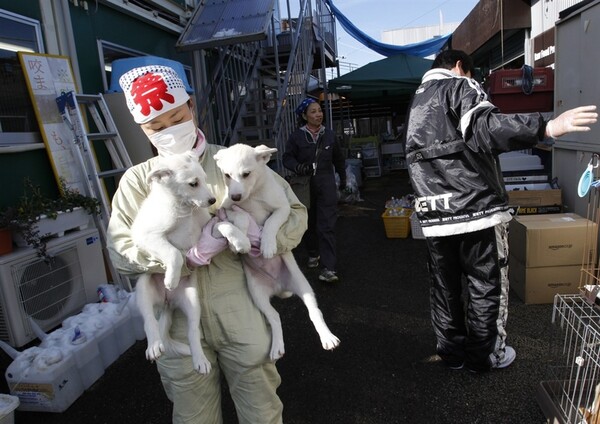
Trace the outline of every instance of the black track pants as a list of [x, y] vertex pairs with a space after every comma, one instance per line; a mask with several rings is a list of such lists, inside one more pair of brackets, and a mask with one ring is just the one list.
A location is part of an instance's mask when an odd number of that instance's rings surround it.
[[465, 363], [468, 368], [479, 371], [486, 370], [498, 362], [503, 355], [505, 344], [508, 295], [508, 241], [507, 232], [508, 224], [499, 224], [494, 227], [471, 233], [442, 237], [427, 238], [429, 253], [429, 266], [432, 282], [430, 302], [433, 327], [437, 338], [437, 350], [440, 357], [450, 365]]

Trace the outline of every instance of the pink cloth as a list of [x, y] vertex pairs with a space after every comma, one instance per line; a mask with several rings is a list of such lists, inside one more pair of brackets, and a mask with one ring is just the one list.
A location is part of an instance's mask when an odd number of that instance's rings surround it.
[[193, 267], [208, 265], [213, 257], [227, 248], [227, 240], [223, 237], [214, 238], [212, 234], [215, 224], [219, 221], [219, 217], [213, 217], [204, 227], [197, 243], [192, 248], [188, 250], [186, 257], [188, 266]]
[[[215, 224], [221, 221], [227, 221], [226, 213], [223, 209], [219, 209], [216, 216], [212, 218], [204, 227], [198, 241], [193, 247], [189, 249], [186, 255], [187, 262], [189, 267], [196, 267], [210, 264], [212, 258], [227, 248], [228, 242], [224, 237], [214, 237], [213, 232]], [[231, 206], [237, 212], [242, 212], [248, 215], [249, 225], [247, 235], [251, 243], [251, 249], [248, 254], [253, 257], [260, 257], [260, 242], [262, 233], [262, 229], [248, 213], [236, 205]]]

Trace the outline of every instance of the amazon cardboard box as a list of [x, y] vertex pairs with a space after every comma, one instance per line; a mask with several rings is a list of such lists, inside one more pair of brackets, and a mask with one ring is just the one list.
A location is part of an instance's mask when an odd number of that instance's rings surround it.
[[509, 231], [509, 244], [510, 254], [523, 263], [528, 267], [561, 266], [566, 265], [580, 265], [585, 262], [583, 254], [585, 249], [588, 262], [594, 259], [596, 255], [597, 225], [593, 222], [574, 213], [565, 213], [561, 214], [552, 214], [517, 216], [511, 221]]
[[580, 278], [582, 265], [547, 266], [545, 267], [527, 267], [512, 255], [510, 255], [509, 266], [509, 275], [510, 287], [518, 297], [522, 299], [525, 304], [538, 304], [553, 303], [555, 294], [575, 294], [579, 293]]
[[509, 248], [510, 252], [509, 269], [510, 285], [518, 296], [527, 304], [540, 303], [552, 303], [555, 294], [571, 294], [579, 292], [579, 284], [582, 265], [585, 263], [592, 266], [596, 263], [597, 237], [598, 226], [593, 222], [573, 213], [563, 214], [535, 215], [518, 216], [510, 222], [509, 237]]

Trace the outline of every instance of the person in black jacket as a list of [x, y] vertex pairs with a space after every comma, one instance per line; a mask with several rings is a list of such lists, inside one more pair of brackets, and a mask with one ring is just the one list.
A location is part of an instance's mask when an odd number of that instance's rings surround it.
[[293, 132], [287, 141], [282, 158], [284, 166], [298, 175], [311, 175], [310, 188], [310, 206], [308, 212], [308, 229], [304, 237], [309, 256], [308, 268], [317, 268], [319, 263], [323, 266], [318, 279], [327, 282], [335, 282], [339, 279], [336, 272], [336, 253], [335, 226], [337, 218], [337, 204], [338, 200], [335, 173], [339, 175], [341, 189], [346, 187], [345, 159], [333, 131], [323, 126], [323, 113], [318, 102], [311, 98], [305, 98], [295, 111], [299, 119], [300, 127]]
[[[516, 357], [515, 349], [505, 344], [508, 297], [508, 253], [507, 226], [512, 217], [498, 159], [500, 153], [513, 150], [531, 148], [546, 137], [558, 137], [570, 132], [591, 130], [588, 126], [597, 120], [596, 106], [585, 106], [569, 110], [548, 122], [540, 113], [522, 114], [503, 114], [491, 103], [478, 83], [470, 78], [474, 70], [472, 59], [460, 50], [447, 50], [437, 56], [430, 71], [425, 74], [410, 105], [406, 136], [406, 155], [411, 183], [416, 195], [415, 209], [427, 242], [432, 283], [430, 297], [432, 322], [437, 340], [437, 353], [445, 364], [454, 369], [465, 367], [475, 372], [508, 367]], [[466, 281], [464, 305], [462, 281]]]

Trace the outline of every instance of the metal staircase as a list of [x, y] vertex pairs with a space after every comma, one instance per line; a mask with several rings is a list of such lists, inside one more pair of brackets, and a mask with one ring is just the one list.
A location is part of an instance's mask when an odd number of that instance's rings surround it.
[[255, 146], [263, 144], [278, 148], [277, 169], [282, 172], [281, 159], [286, 139], [296, 126], [295, 108], [308, 93], [318, 95], [325, 87], [325, 68], [335, 65], [335, 21], [323, 0], [301, 0], [298, 17], [282, 19], [272, 15], [266, 40], [219, 46], [204, 53], [205, 68], [208, 69], [205, 86], [199, 90], [198, 108], [200, 126], [213, 143], [228, 146], [240, 142]]

